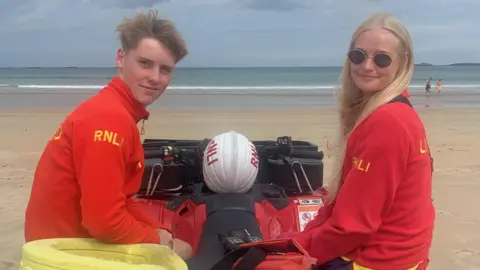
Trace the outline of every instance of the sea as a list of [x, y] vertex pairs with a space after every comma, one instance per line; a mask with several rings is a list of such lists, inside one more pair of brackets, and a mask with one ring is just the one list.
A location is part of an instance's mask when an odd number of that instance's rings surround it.
[[[341, 67], [267, 67], [237, 68], [192, 68], [180, 67], [175, 70], [173, 81], [164, 95], [152, 106], [173, 109], [213, 110], [274, 109], [291, 109], [335, 107]], [[66, 67], [64, 68], [0, 68], [0, 109], [23, 108], [72, 108], [100, 90], [116, 73], [116, 68], [94, 68]], [[414, 106], [437, 107], [477, 107], [480, 102], [480, 66], [417, 66], [409, 89]], [[424, 85], [427, 78], [432, 78], [432, 93], [425, 94]], [[440, 94], [435, 93], [435, 84], [438, 79], [442, 79], [444, 86]]]

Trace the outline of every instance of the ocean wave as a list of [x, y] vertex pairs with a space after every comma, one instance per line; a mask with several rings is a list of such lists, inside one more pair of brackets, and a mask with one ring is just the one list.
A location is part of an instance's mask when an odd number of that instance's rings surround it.
[[[455, 84], [449, 85], [451, 84], [449, 84], [443, 85], [443, 88], [480, 88], [480, 84]], [[409, 88], [420, 88], [424, 89], [425, 87], [425, 85], [410, 85]], [[432, 89], [436, 88], [435, 87], [434, 85]]]
[[[194, 89], [203, 90], [262, 90], [270, 90], [283, 89], [287, 90], [302, 89], [308, 90], [309, 89], [333, 89], [336, 87], [332, 85], [321, 86], [317, 85], [308, 86], [310, 85], [286, 86], [227, 86], [177, 86], [173, 85], [168, 87], [168, 89], [183, 90], [196, 90]], [[20, 88], [29, 89], [33, 88], [44, 89], [100, 89], [104, 87], [104, 85], [18, 85], [0, 84], [0, 87], [5, 88]]]
[[25, 85], [5, 84], [0, 84], [1, 89], [2, 88], [14, 88], [33, 89], [31, 88], [38, 89], [100, 89], [104, 87], [104, 85]]
[[[335, 90], [339, 88], [339, 86], [333, 85], [265, 85], [225, 86], [214, 86], [216, 85], [208, 86], [209, 85], [203, 86], [173, 85], [168, 87], [169, 90], [174, 90], [183, 91], [181, 90], [193, 91], [197, 90], [204, 91], [246, 91], [250, 90], [263, 91], [300, 90], [312, 91], [319, 90]], [[40, 89], [56, 91], [63, 91], [67, 92], [72, 89], [77, 90], [97, 90], [102, 89], [105, 85], [49, 85], [27, 84], [0, 84], [0, 89], [6, 90], [10, 90], [13, 92], [17, 89]], [[447, 84], [442, 86], [444, 89], [467, 88], [480, 88], [480, 84]], [[408, 87], [414, 89], [422, 89], [426, 86], [413, 84]]]

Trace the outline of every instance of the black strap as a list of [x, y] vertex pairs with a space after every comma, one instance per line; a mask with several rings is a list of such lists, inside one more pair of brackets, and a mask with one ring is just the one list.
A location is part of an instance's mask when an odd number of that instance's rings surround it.
[[399, 95], [394, 98], [389, 102], [387, 103], [393, 103], [398, 102], [406, 104], [411, 107], [413, 108], [413, 107], [408, 98], [407, 99], [404, 95], [400, 94], [402, 95]]
[[233, 270], [255, 270], [255, 269], [261, 262], [265, 261], [267, 254], [267, 252], [263, 249], [255, 247], [251, 247], [239, 262]]
[[[393, 103], [398, 102], [406, 104], [411, 107], [413, 108], [413, 107], [408, 98], [401, 94], [402, 95], [399, 95], [394, 98], [389, 102], [387, 103]], [[430, 155], [431, 169], [433, 175], [434, 169], [433, 158], [430, 151], [430, 148], [428, 147], [429, 155]]]
[[[249, 248], [241, 248], [233, 251], [229, 253], [215, 264], [210, 270], [253, 270], [262, 262], [265, 260], [267, 253], [265, 250], [257, 247], [253, 247]], [[232, 268], [236, 261], [241, 258], [242, 258], [236, 266], [232, 269]]]

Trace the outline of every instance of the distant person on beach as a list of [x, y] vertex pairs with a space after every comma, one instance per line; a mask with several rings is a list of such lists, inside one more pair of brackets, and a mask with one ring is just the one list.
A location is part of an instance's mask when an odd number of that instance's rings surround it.
[[436, 84], [436, 87], [437, 93], [440, 93], [443, 86], [442, 80], [440, 79], [439, 79]]
[[291, 237], [295, 240], [326, 269], [336, 270], [343, 269], [426, 269], [429, 261], [429, 251], [432, 241], [435, 211], [432, 201], [432, 165], [424, 125], [404, 94], [411, 81], [414, 67], [412, 42], [408, 31], [396, 18], [384, 13], [378, 13], [365, 20], [353, 34], [347, 59], [343, 70], [339, 104], [340, 110], [339, 153], [334, 165], [334, 174], [328, 186], [329, 197], [316, 216], [301, 233], [286, 234], [280, 237]]
[[188, 258], [191, 252], [191, 247], [181, 240], [172, 238], [172, 233], [138, 205], [133, 195], [138, 191], [144, 170], [144, 158], [137, 122], [146, 120], [150, 114], [145, 108], [159, 98], [171, 82], [173, 71], [177, 63], [187, 55], [186, 44], [171, 21], [157, 17], [157, 12], [152, 11], [127, 18], [116, 28], [122, 46], [116, 53], [116, 65], [119, 73], [97, 94], [77, 107], [60, 125], [57, 131], [48, 142], [36, 168], [31, 194], [26, 211], [25, 238], [27, 242], [40, 239], [61, 238], [93, 238], [106, 243], [122, 244], [151, 243], [171, 246], [180, 256]]
[[426, 81], [425, 86], [425, 91], [426, 93], [430, 93], [431, 91], [431, 83], [432, 79], [431, 77]]

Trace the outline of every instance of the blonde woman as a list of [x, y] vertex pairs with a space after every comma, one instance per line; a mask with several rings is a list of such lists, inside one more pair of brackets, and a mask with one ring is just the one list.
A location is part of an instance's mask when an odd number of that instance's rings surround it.
[[411, 80], [414, 66], [412, 42], [408, 32], [400, 22], [388, 14], [380, 13], [372, 16], [362, 23], [354, 33], [342, 74], [342, 85], [339, 97], [340, 130], [339, 147], [334, 174], [328, 187], [330, 198], [314, 220], [308, 224], [304, 231], [293, 236], [313, 257], [317, 258], [321, 269], [393, 269], [397, 270], [423, 269], [427, 266], [434, 224], [434, 207], [431, 199], [432, 165], [423, 123], [407, 99], [405, 92]]

